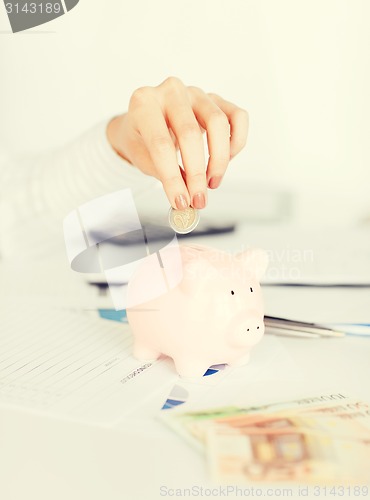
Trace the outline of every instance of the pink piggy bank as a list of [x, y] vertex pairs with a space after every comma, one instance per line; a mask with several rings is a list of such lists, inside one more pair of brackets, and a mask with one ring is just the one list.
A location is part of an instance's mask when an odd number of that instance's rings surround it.
[[[128, 320], [134, 335], [134, 356], [140, 360], [157, 359], [161, 354], [172, 357], [178, 374], [185, 377], [198, 377], [203, 375], [211, 365], [226, 363], [233, 366], [239, 366], [248, 363], [251, 348], [260, 341], [264, 333], [264, 318], [262, 294], [259, 282], [267, 267], [267, 256], [264, 251], [253, 249], [234, 255], [203, 246], [183, 246], [165, 248], [159, 252], [162, 268], [159, 272], [153, 265], [158, 263], [156, 253], [145, 259], [133, 275], [128, 286], [128, 304], [137, 304], [127, 308]], [[155, 297], [150, 299], [150, 290], [159, 279], [161, 272], [164, 284], [162, 293], [155, 292]]]

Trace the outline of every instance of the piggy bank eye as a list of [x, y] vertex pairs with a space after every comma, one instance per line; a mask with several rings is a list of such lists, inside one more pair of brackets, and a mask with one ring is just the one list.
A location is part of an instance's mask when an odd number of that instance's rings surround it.
[[231, 295], [234, 295], [234, 291], [232, 289], [231, 291]]
[[253, 292], [253, 288], [251, 286], [250, 288], [250, 292]]

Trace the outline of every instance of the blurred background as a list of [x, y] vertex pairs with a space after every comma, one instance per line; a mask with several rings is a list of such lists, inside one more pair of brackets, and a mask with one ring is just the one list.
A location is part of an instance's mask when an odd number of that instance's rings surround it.
[[132, 92], [142, 85], [157, 85], [169, 75], [177, 75], [184, 83], [215, 92], [247, 109], [250, 115], [250, 134], [247, 148], [232, 162], [223, 188], [212, 194], [207, 212], [208, 217], [217, 217], [219, 213], [255, 221], [290, 220], [304, 226], [344, 226], [361, 224], [370, 214], [370, 150], [369, 146], [370, 126], [370, 32], [369, 28], [370, 4], [367, 0], [312, 0], [308, 2], [293, 0], [189, 0], [185, 2], [164, 0], [109, 1], [81, 0], [77, 7], [65, 16], [26, 32], [11, 34], [5, 9], [0, 9], [0, 142], [12, 155], [25, 155], [61, 146], [98, 122], [125, 111]]

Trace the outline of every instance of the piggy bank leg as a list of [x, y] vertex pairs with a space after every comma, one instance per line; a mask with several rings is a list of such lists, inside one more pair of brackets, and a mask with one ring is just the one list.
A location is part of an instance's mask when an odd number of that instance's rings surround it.
[[161, 353], [150, 348], [144, 344], [137, 340], [134, 341], [133, 352], [133, 356], [137, 359], [141, 361], [150, 360], [155, 360], [159, 358]]
[[187, 378], [198, 378], [202, 377], [207, 370], [208, 366], [205, 367], [204, 362], [198, 363], [193, 360], [186, 362], [182, 360], [174, 360], [176, 370], [180, 377]]
[[228, 363], [230, 367], [231, 366], [234, 367], [238, 367], [246, 365], [249, 362], [250, 358], [250, 353], [247, 353], [247, 354]]

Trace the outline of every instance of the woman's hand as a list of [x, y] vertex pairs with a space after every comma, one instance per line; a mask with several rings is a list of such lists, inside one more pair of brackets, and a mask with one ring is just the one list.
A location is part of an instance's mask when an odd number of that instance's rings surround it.
[[[248, 129], [248, 115], [246, 111], [214, 94], [207, 94], [197, 87], [187, 87], [178, 78], [170, 77], [156, 87], [143, 87], [136, 90], [132, 95], [127, 113], [113, 119], [109, 124], [107, 133], [109, 141], [118, 154], [140, 169], [144, 173], [155, 177], [161, 181], [172, 208], [185, 209], [190, 205], [197, 209], [205, 208], [207, 201], [207, 186], [213, 190], [220, 185], [231, 158], [238, 154], [246, 144]], [[202, 135], [206, 131], [209, 156], [207, 164], [204, 155], [204, 145]], [[176, 150], [180, 150], [183, 168], [179, 167]]]

